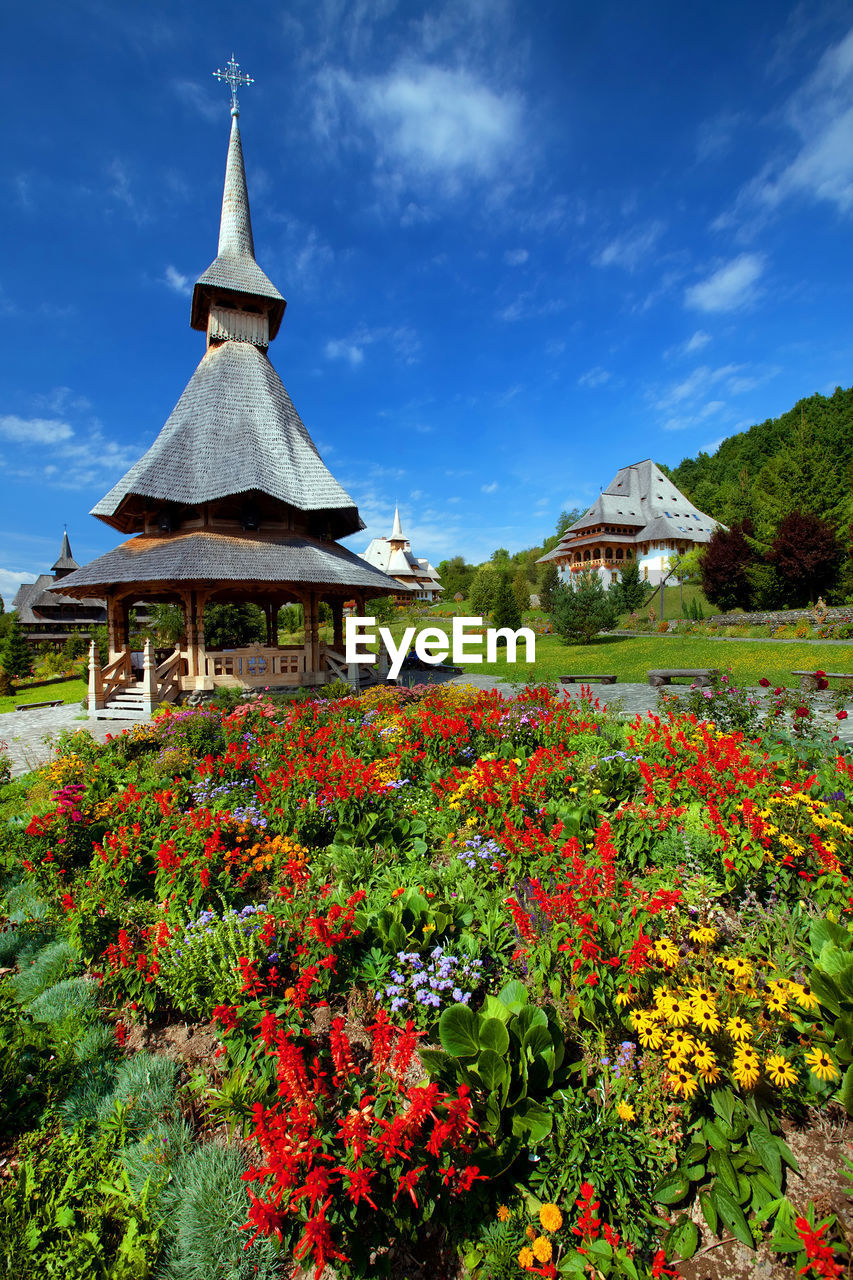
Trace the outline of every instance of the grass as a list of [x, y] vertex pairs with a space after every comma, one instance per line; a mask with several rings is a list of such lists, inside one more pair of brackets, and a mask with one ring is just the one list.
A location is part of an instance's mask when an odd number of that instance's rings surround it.
[[[735, 641], [687, 635], [627, 637], [602, 637], [587, 645], [567, 645], [558, 636], [537, 636], [535, 664], [524, 662], [524, 645], [519, 646], [517, 663], [509, 664], [502, 652], [497, 663], [460, 663], [469, 674], [495, 675], [512, 682], [550, 681], [564, 674], [615, 674], [621, 682], [646, 683], [650, 668], [670, 667], [731, 669], [738, 684], [755, 685], [762, 676], [779, 685], [796, 686], [799, 680], [791, 675], [793, 670], [853, 671], [853, 644], [849, 649], [833, 645], [770, 642], [759, 640]], [[449, 630], [443, 619], [434, 618], [428, 623]], [[393, 631], [398, 638], [403, 627], [394, 626]]]
[[83, 678], [65, 683], [36, 688], [25, 689], [14, 695], [0, 697], [0, 714], [13, 711], [19, 706], [48, 701], [60, 701], [65, 704], [81, 702], [88, 692], [88, 683]]

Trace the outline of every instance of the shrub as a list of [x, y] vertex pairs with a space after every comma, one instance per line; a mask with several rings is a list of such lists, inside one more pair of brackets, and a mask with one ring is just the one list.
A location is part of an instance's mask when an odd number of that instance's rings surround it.
[[0, 664], [0, 697], [8, 697], [13, 695], [14, 691], [13, 683], [10, 675], [4, 667]]
[[615, 625], [617, 616], [616, 611], [597, 574], [585, 572], [578, 575], [578, 581], [571, 585], [561, 584], [555, 594], [556, 600], [552, 616], [555, 629], [564, 638], [574, 642], [589, 643], [601, 630], [608, 630]]
[[71, 945], [64, 941], [57, 941], [49, 944], [40, 951], [23, 970], [10, 981], [16, 998], [21, 1004], [31, 1004], [40, 994], [72, 973], [79, 960], [79, 955]]
[[81, 977], [62, 980], [45, 990], [33, 1000], [29, 1007], [32, 1016], [37, 1021], [57, 1026], [63, 1023], [68, 1019], [81, 1020], [92, 1017], [97, 1005], [97, 986], [93, 981]]

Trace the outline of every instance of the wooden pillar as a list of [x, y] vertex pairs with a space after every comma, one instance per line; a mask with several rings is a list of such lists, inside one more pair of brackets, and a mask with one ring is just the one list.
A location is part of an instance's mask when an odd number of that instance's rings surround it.
[[143, 710], [148, 714], [152, 714], [158, 702], [157, 693], [157, 684], [156, 667], [152, 642], [150, 638], [146, 638], [144, 644], [142, 691]]
[[104, 707], [104, 687], [97, 645], [94, 639], [90, 642], [89, 651], [88, 697], [88, 709], [90, 714], [94, 711]]
[[331, 606], [333, 621], [333, 639], [332, 648], [339, 653], [343, 653], [344, 647], [343, 599], [339, 597], [332, 599]]
[[320, 663], [319, 650], [319, 616], [318, 597], [316, 592], [310, 591], [307, 596], [306, 627], [305, 637], [306, 643], [306, 654], [311, 672], [315, 673], [319, 672]]
[[195, 597], [196, 631], [197, 661], [197, 675], [206, 676], [206, 662], [205, 639], [204, 621], [207, 598], [207, 593], [194, 593]]
[[266, 603], [264, 607], [266, 622], [266, 644], [268, 648], [277, 645], [277, 629], [276, 624], [278, 609], [277, 604]]
[[189, 590], [182, 595], [182, 603], [184, 612], [187, 653], [187, 673], [189, 678], [194, 678], [198, 673], [196, 663], [194, 593]]
[[114, 596], [110, 595], [107, 599], [107, 618], [109, 657], [110, 662], [117, 658], [125, 647], [124, 614], [123, 603]]

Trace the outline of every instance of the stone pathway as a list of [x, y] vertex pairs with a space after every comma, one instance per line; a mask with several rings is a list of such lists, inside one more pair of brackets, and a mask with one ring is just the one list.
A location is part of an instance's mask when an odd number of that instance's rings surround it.
[[[75, 702], [61, 707], [0, 714], [0, 748], [4, 744], [12, 762], [12, 776], [19, 776], [49, 761], [53, 755], [55, 738], [64, 730], [85, 730], [101, 743], [137, 723], [150, 723], [151, 716], [143, 716], [127, 721], [89, 719]], [[604, 705], [617, 701], [624, 716], [643, 714], [657, 710], [657, 692], [645, 683], [618, 683], [614, 685], [592, 685], [591, 692]], [[469, 684], [481, 689], [497, 689], [510, 696], [522, 687], [489, 675], [459, 675], [448, 678], [435, 672], [433, 682], [444, 682], [459, 685]], [[827, 713], [823, 723], [845, 742], [853, 742], [853, 702], [846, 705], [849, 718], [841, 722], [837, 721], [827, 702]], [[564, 693], [567, 698], [580, 696], [580, 686], [564, 686]], [[415, 679], [422, 682], [423, 676], [419, 672]]]

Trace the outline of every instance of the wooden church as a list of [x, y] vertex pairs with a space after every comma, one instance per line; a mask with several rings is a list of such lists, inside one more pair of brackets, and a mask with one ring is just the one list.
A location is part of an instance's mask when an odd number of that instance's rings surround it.
[[[106, 601], [110, 661], [102, 670], [90, 650], [90, 710], [121, 706], [140, 711], [221, 685], [250, 688], [322, 684], [348, 676], [343, 650], [343, 602], [354, 600], [361, 614], [367, 599], [399, 591], [397, 583], [337, 542], [364, 527], [355, 503], [328, 470], [267, 354], [285, 314], [285, 299], [256, 262], [235, 92], [237, 85], [246, 82], [232, 58], [226, 78], [232, 86], [231, 121], [217, 257], [194, 285], [190, 325], [206, 334], [206, 352], [154, 443], [93, 509], [91, 513], [128, 537], [116, 549], [63, 577], [57, 588], [65, 597]], [[156, 667], [149, 643], [141, 686], [133, 676], [128, 631], [128, 609], [138, 601], [179, 603], [185, 622], [183, 641]], [[211, 601], [253, 602], [264, 610], [267, 621], [266, 643], [236, 650], [212, 651], [205, 644], [205, 609]], [[293, 601], [304, 606], [305, 644], [279, 646], [276, 622], [279, 607]], [[319, 610], [322, 600], [331, 606], [334, 637], [329, 647], [319, 640]]]

